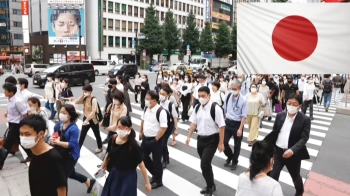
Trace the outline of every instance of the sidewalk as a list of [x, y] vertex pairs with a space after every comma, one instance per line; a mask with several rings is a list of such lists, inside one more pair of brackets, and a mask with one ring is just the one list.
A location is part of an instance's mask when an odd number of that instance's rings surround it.
[[349, 167], [350, 159], [349, 153], [350, 131], [350, 115], [335, 114], [333, 120], [325, 138], [310, 172], [305, 182], [305, 191], [304, 196], [350, 196], [350, 171]]

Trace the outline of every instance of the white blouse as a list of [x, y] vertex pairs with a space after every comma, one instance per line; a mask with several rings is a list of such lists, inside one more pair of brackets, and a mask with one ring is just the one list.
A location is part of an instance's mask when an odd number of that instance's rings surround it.
[[[192, 91], [192, 83], [184, 83], [180, 88], [180, 93], [185, 96], [189, 93], [193, 92]], [[187, 88], [188, 89], [184, 90], [181, 89], [185, 86], [187, 86]]]
[[116, 88], [121, 91], [124, 92], [124, 89], [123, 84], [120, 83], [116, 85]]
[[48, 100], [49, 102], [50, 103], [54, 103], [54, 90], [52, 86], [53, 82], [46, 82], [44, 90], [45, 92], [47, 102]]
[[212, 90], [211, 95], [210, 101], [213, 102], [217, 103], [219, 106], [223, 106], [225, 100], [225, 96], [223, 92], [222, 94], [222, 92], [218, 90], [217, 92], [213, 92]]
[[311, 100], [313, 100], [314, 93], [315, 87], [314, 83], [310, 84], [309, 83], [305, 85], [304, 88], [303, 96], [303, 100], [306, 101], [306, 99]]

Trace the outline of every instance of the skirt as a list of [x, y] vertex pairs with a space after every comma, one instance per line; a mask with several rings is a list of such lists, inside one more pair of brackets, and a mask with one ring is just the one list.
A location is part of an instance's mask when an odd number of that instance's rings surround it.
[[114, 167], [113, 166], [107, 178], [104, 186], [102, 192], [101, 196], [137, 196], [137, 176], [136, 167], [134, 170], [122, 171], [118, 170]]

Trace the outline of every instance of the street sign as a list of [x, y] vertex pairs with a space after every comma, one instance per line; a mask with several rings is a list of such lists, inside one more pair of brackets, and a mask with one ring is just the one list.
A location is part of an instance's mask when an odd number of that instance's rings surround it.
[[191, 51], [189, 50], [187, 50], [187, 55], [190, 55], [191, 53]]
[[187, 45], [187, 50], [190, 50], [190, 45]]
[[134, 40], [132, 40], [132, 45], [135, 45], [136, 43], [136, 41]]
[[138, 40], [139, 39], [145, 39], [145, 35], [140, 33], [137, 35]]
[[147, 50], [143, 49], [143, 60], [146, 60], [146, 51]]

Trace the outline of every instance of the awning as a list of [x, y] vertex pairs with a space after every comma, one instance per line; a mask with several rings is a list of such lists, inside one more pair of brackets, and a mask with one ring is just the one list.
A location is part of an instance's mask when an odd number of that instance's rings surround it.
[[20, 57], [16, 57], [15, 55], [15, 57], [7, 56], [0, 56], [0, 60], [2, 61], [7, 60], [11, 60], [20, 61]]

